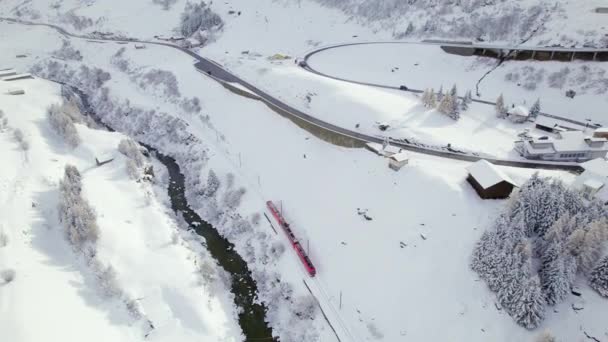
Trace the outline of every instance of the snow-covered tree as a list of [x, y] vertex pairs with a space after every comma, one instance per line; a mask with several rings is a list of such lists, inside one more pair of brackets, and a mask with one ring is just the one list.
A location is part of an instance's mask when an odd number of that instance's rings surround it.
[[47, 110], [48, 119], [51, 126], [56, 133], [63, 138], [66, 143], [73, 148], [77, 147], [80, 143], [81, 139], [71, 117], [65, 113], [63, 107], [58, 105], [51, 105]]
[[453, 99], [451, 95], [450, 94], [446, 94], [444, 95], [443, 95], [441, 100], [439, 103], [438, 107], [438, 111], [444, 114], [448, 115], [451, 113], [453, 106]]
[[434, 91], [435, 90], [431, 88], [430, 90], [429, 101], [429, 105], [428, 103], [429, 108], [433, 108], [437, 107], [438, 99], [437, 101], [437, 96]]
[[519, 303], [512, 309], [511, 314], [517, 323], [529, 329], [533, 329], [537, 327], [544, 318], [545, 309], [544, 304], [544, 300], [538, 276], [534, 276], [528, 279], [525, 279], [517, 291], [514, 298], [514, 302]]
[[466, 111], [467, 109], [468, 111], [469, 106], [472, 102], [472, 95], [471, 90], [468, 90], [465, 94], [460, 105], [462, 110]]
[[530, 118], [537, 118], [541, 110], [540, 99], [537, 99], [533, 105], [530, 109], [529, 114]]
[[195, 3], [188, 2], [180, 18], [181, 22], [180, 28], [181, 32], [184, 37], [189, 37], [199, 30], [206, 30], [219, 29], [223, 24], [223, 22], [219, 15], [214, 12], [203, 2], [197, 4]]
[[430, 89], [428, 88], [426, 89], [425, 89], [421, 97], [421, 101], [424, 106], [427, 107], [429, 106], [430, 100]]
[[99, 234], [99, 229], [97, 225], [95, 213], [88, 203], [82, 196], [81, 191], [82, 191], [81, 176], [77, 168], [71, 165], [66, 165], [65, 169], [64, 176], [60, 183], [60, 198], [58, 208], [60, 220], [64, 226], [66, 233], [68, 239], [76, 250], [80, 250], [86, 254], [90, 254], [91, 246], [97, 241]]
[[584, 274], [589, 274], [597, 262], [604, 253], [606, 242], [608, 235], [607, 224], [605, 220], [595, 221], [590, 223], [586, 230], [584, 237], [583, 247], [580, 254], [578, 256], [578, 262], [579, 270]]
[[496, 116], [499, 118], [505, 118], [508, 110], [505, 104], [503, 95], [502, 94], [497, 98], [495, 106]]
[[437, 96], [437, 102], [439, 103], [443, 100], [444, 94], [443, 85], [441, 85], [438, 92], [437, 93], [436, 98]]
[[591, 272], [589, 278], [589, 282], [590, 286], [594, 289], [601, 295], [608, 298], [608, 255], [599, 262]]
[[458, 92], [456, 84], [454, 84], [450, 91], [450, 95], [455, 98], [457, 98], [458, 94]]
[[211, 169], [210, 168], [208, 175], [207, 182], [206, 186], [204, 190], [204, 197], [209, 198], [213, 198], [218, 190], [220, 186], [220, 181], [215, 172]]

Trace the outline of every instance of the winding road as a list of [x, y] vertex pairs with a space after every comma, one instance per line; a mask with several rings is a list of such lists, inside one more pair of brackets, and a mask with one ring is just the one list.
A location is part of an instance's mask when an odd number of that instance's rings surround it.
[[[270, 107], [277, 109], [285, 114], [306, 122], [326, 132], [351, 139], [363, 143], [383, 143], [386, 138], [381, 136], [376, 136], [355, 131], [329, 123], [293, 107], [246, 81], [212, 60], [201, 56], [192, 51], [170, 43], [126, 38], [100, 37], [80, 35], [69, 32], [62, 28], [52, 24], [31, 22], [10, 18], [0, 17], [0, 21], [31, 26], [45, 26], [55, 30], [64, 36], [92, 41], [108, 41], [122, 43], [139, 43], [156, 45], [175, 49], [190, 56], [196, 60], [195, 67], [202, 73], [223, 84], [238, 84], [247, 89], [258, 96], [260, 100]], [[578, 163], [567, 163], [525, 160], [502, 159], [476, 155], [451, 150], [445, 147], [435, 147], [412, 143], [404, 139], [393, 139], [389, 138], [390, 144], [408, 151], [445, 158], [463, 161], [474, 162], [484, 158], [494, 164], [513, 167], [574, 171], [579, 172], [583, 170]], [[349, 80], [344, 80], [317, 72], [309, 68], [308, 70], [321, 76], [334, 78], [343, 81], [354, 82]], [[382, 85], [361, 83], [362, 84], [394, 89], [394, 87]], [[453, 46], [470, 47], [470, 44], [450, 44]], [[420, 44], [442, 45], [436, 42], [421, 42]], [[333, 47], [327, 47], [317, 51], [328, 49]], [[317, 52], [313, 51], [307, 57]], [[504, 47], [495, 47], [499, 49]], [[412, 92], [421, 92], [416, 90]]]

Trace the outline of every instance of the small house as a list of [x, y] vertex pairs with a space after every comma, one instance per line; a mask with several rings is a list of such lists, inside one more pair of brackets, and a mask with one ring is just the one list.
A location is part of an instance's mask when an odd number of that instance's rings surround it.
[[604, 138], [608, 139], [608, 127], [600, 127], [596, 129], [593, 134], [593, 137], [600, 138]]
[[8, 89], [7, 94], [10, 95], [21, 95], [25, 94], [25, 91], [23, 89], [19, 88], [10, 88], [12, 89]]
[[517, 106], [510, 110], [509, 109], [508, 116], [509, 120], [515, 123], [522, 123], [526, 122], [529, 118], [530, 114], [529, 110], [526, 107], [522, 106]]
[[605, 203], [608, 202], [608, 163], [605, 159], [597, 158], [581, 164], [585, 171], [576, 178], [573, 184], [575, 188], [582, 192], [587, 199], [598, 199]]
[[3, 69], [5, 70], [0, 70], [0, 78], [6, 77], [13, 76], [17, 74], [15, 70], [11, 69]]
[[517, 185], [510, 177], [505, 174], [494, 165], [485, 160], [480, 160], [468, 167], [469, 174], [468, 174], [467, 180], [482, 199], [501, 199], [508, 198], [512, 191]]
[[388, 158], [389, 160], [389, 168], [390, 168], [395, 171], [399, 171], [403, 166], [407, 165], [409, 161], [409, 157], [405, 151], [401, 151], [397, 153], [392, 155]]

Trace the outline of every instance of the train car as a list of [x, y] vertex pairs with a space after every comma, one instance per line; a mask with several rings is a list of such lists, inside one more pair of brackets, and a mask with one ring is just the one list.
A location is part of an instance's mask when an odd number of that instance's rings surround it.
[[266, 202], [267, 206], [273, 216], [278, 223], [281, 227], [287, 236], [298, 256], [300, 260], [304, 266], [308, 274], [313, 278], [316, 274], [316, 269], [305, 251], [297, 239], [290, 226], [285, 220], [281, 213], [271, 200]]

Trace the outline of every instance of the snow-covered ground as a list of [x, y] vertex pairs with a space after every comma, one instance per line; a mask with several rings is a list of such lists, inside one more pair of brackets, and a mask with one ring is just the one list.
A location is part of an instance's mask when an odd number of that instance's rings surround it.
[[[412, 154], [409, 166], [396, 173], [387, 168], [387, 161], [364, 150], [345, 149], [322, 142], [258, 102], [235, 95], [194, 70], [191, 58], [173, 49], [151, 46], [141, 51], [128, 44], [124, 56], [139, 73], [155, 68], [171, 71], [176, 77], [182, 97], [200, 97], [202, 114], [186, 114], [157, 88], [142, 89], [132, 77], [121, 71], [109, 60], [124, 45], [91, 43], [74, 39], [71, 44], [83, 53], [83, 64], [111, 71], [112, 79], [106, 83], [114, 99], [129, 99], [133, 106], [164, 111], [187, 122], [187, 132], [203, 141], [209, 161], [194, 172], [205, 176], [211, 168], [223, 179], [228, 172], [235, 174], [235, 183], [248, 189], [237, 211], [244, 217], [263, 211], [265, 200], [279, 200], [299, 239], [310, 243], [310, 255], [319, 272], [314, 280], [308, 279], [290, 248], [277, 261], [265, 264], [250, 251], [260, 249], [261, 242], [288, 244], [280, 231], [276, 235], [264, 220], [249, 232], [232, 233], [229, 227], [217, 227], [229, 237], [254, 271], [278, 272], [283, 282], [293, 285], [294, 296], [307, 296], [302, 280], [306, 279], [343, 341], [459, 340], [480, 341], [530, 341], [541, 331], [528, 331], [516, 325], [508, 315], [494, 307], [494, 296], [468, 267], [472, 246], [503, 205], [503, 201], [481, 201], [465, 180], [467, 163]], [[472, 132], [483, 138], [469, 146], [489, 144], [495, 154], [510, 153], [501, 147], [510, 139], [510, 124], [505, 123], [504, 133], [483, 122], [492, 111], [473, 105], [471, 117], [463, 118], [463, 133], [432, 112], [424, 113], [414, 96], [372, 89], [320, 78], [295, 67], [292, 60], [281, 63], [265, 59], [278, 52], [296, 56], [318, 44], [346, 41], [354, 34], [365, 40], [388, 39], [390, 32], [373, 32], [350, 21], [338, 11], [328, 11], [306, 1], [294, 8], [290, 2], [240, 1], [213, 3], [218, 13], [241, 9], [242, 15], [228, 18], [222, 35], [199, 53], [212, 57], [248, 80], [293, 105], [334, 122], [355, 122], [396, 121], [404, 130], [438, 142], [443, 134], [464, 143]], [[606, 302], [582, 285], [583, 298], [571, 297], [549, 314], [541, 329], [547, 328], [564, 341], [584, 339], [582, 329], [594, 336], [605, 336]], [[41, 61], [61, 45], [61, 36], [51, 30], [0, 23], [0, 65], [13, 65], [24, 70]], [[305, 328], [318, 331], [318, 337], [310, 336], [309, 341], [333, 341], [333, 334], [319, 313], [311, 322], [294, 321], [291, 306], [282, 300], [278, 316], [268, 318], [276, 333]], [[524, 182], [534, 171], [504, 168], [515, 181]], [[458, 79], [467, 69], [445, 68], [454, 75], [448, 79]], [[541, 172], [571, 181], [573, 176], [567, 173]], [[259, 298], [267, 302], [277, 298], [263, 291]], [[373, 220], [368, 222], [356, 212], [364, 209]], [[572, 303], [586, 307], [581, 311], [571, 310]], [[168, 151], [178, 153], [184, 146], [172, 146]], [[436, 61], [448, 55], [429, 53]], [[13, 59], [19, 53], [28, 53], [27, 59]], [[67, 61], [75, 69], [81, 62]], [[483, 68], [471, 70], [476, 76]], [[200, 213], [206, 215], [202, 201]], [[231, 317], [227, 308], [224, 317]]]
[[[5, 340], [10, 341], [60, 340], [65, 341], [131, 341], [147, 339], [159, 341], [174, 340], [187, 341], [191, 340], [240, 341], [241, 337], [231, 296], [222, 282], [205, 283], [196, 263], [207, 263], [211, 273], [217, 266], [197, 240], [179, 229], [168, 208], [152, 194], [154, 190], [149, 183], [137, 183], [129, 178], [126, 171], [126, 158], [116, 150], [120, 140], [125, 138], [123, 134], [94, 130], [77, 123], [77, 129], [83, 141], [76, 149], [70, 149], [50, 127], [46, 113], [47, 106], [61, 102], [60, 86], [38, 78], [13, 82], [0, 82], [0, 107], [8, 121], [8, 127], [0, 131], [0, 153], [4, 167], [0, 168], [0, 228], [8, 238], [8, 244], [0, 249], [0, 270], [13, 269], [17, 274], [12, 282], [0, 286], [0, 329]], [[77, 166], [83, 175], [84, 196], [96, 211], [100, 230], [96, 258], [105, 266], [111, 265], [116, 272], [117, 285], [128, 297], [137, 301], [144, 316], [141, 320], [131, 316], [121, 298], [105, 297], [94, 271], [71, 247], [65, 237], [64, 228], [57, 218], [58, 184], [67, 163]], [[29, 144], [29, 150], [22, 151], [13, 136], [16, 130], [20, 130]], [[25, 90], [25, 95], [16, 96], [6, 95], [7, 88], [19, 87]], [[115, 160], [101, 167], [95, 167], [95, 158]], [[155, 326], [150, 332], [148, 319]], [[164, 173], [156, 164], [160, 176]]]

